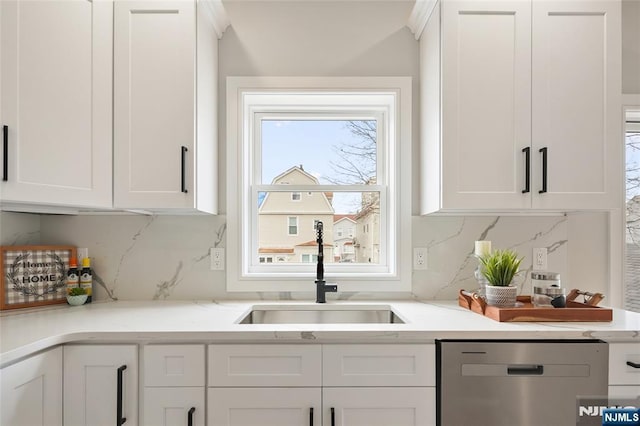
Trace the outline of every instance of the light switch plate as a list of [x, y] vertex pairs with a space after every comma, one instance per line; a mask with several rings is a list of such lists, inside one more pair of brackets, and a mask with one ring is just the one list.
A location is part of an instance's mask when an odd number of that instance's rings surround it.
[[225, 269], [225, 252], [224, 248], [210, 248], [210, 255], [211, 261], [210, 270], [218, 270], [220, 271]]

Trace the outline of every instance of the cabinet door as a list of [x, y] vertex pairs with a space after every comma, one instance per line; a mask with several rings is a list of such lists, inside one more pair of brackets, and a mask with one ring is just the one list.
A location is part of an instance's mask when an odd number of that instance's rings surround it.
[[194, 1], [120, 1], [115, 3], [114, 66], [114, 206], [118, 208], [193, 208], [194, 186], [195, 78], [196, 17]]
[[608, 389], [609, 398], [625, 398], [636, 399], [640, 398], [640, 384], [635, 386], [609, 386]]
[[16, 426], [31, 426], [44, 425], [51, 426], [62, 425], [62, 348], [56, 348], [30, 358], [0, 370], [1, 395], [0, 402], [0, 424]]
[[207, 405], [208, 413], [208, 426], [287, 426], [320, 425], [321, 388], [209, 388]]
[[144, 425], [152, 426], [175, 425], [204, 426], [205, 422], [205, 387], [162, 387], [158, 388], [144, 388]]
[[[122, 418], [126, 418], [127, 426], [135, 426], [137, 422], [138, 369], [137, 350], [136, 345], [69, 345], [64, 347], [64, 424], [68, 426], [91, 425], [99, 426], [117, 424], [117, 409], [119, 399], [122, 404]], [[122, 384], [120, 393], [118, 383], [119, 374], [122, 378]], [[123, 366], [127, 368], [120, 371]]]
[[15, 0], [0, 2], [0, 124], [7, 126], [6, 147], [8, 154], [0, 163], [6, 165], [7, 180], [0, 182], [1, 203], [22, 203], [98, 207], [111, 207], [112, 181], [112, 44], [113, 6], [111, 1], [42, 1]]
[[531, 195], [525, 192], [525, 149], [531, 145], [531, 3], [522, 1], [442, 1], [442, 124], [441, 139], [442, 207], [449, 210], [462, 209], [521, 209], [531, 207]]
[[621, 69], [621, 32], [620, 1], [533, 1], [533, 72], [532, 76], [533, 98], [533, 112], [532, 155], [536, 156], [533, 165], [533, 189], [536, 195], [542, 188], [542, 169], [540, 149], [547, 148], [547, 192], [534, 197], [533, 208], [569, 209], [619, 208], [622, 195], [620, 170], [623, 166], [622, 154]]
[[435, 387], [396, 388], [389, 387], [385, 388], [323, 388], [323, 426], [423, 426], [436, 424], [435, 401]]

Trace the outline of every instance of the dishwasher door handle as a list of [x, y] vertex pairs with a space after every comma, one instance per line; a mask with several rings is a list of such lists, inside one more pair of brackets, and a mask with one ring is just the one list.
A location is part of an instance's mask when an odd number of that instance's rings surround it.
[[525, 375], [529, 376], [534, 375], [543, 375], [544, 370], [543, 365], [535, 365], [517, 364], [515, 365], [508, 365], [507, 370], [507, 374], [511, 376], [514, 375]]

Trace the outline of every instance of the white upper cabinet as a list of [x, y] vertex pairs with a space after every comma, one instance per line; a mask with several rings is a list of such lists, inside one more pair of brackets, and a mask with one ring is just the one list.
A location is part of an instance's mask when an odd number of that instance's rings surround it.
[[[624, 177], [621, 95], [621, 6], [619, 1], [537, 1], [533, 0], [532, 75], [532, 124], [533, 128], [532, 153], [537, 155], [541, 149], [547, 148], [547, 192], [533, 198], [533, 208], [589, 209], [621, 208]], [[539, 161], [534, 169], [532, 190], [537, 193], [543, 180]]]
[[112, 207], [112, 47], [113, 3], [107, 0], [42, 1], [10, 0], [0, 2], [0, 124], [5, 130], [0, 153], [2, 172], [0, 187], [0, 204], [4, 210], [15, 204], [29, 204], [83, 207]]
[[217, 104], [217, 40], [220, 33], [216, 31], [215, 16], [207, 2], [183, 1], [118, 1], [115, 5], [114, 64], [114, 208], [123, 209], [217, 212]]
[[524, 211], [535, 209], [559, 211], [618, 208], [621, 201], [621, 181], [622, 153], [620, 96], [621, 44], [620, 2], [616, 1], [467, 1], [443, 0], [433, 9], [421, 34], [421, 121], [422, 129], [421, 154], [422, 214], [443, 211]]

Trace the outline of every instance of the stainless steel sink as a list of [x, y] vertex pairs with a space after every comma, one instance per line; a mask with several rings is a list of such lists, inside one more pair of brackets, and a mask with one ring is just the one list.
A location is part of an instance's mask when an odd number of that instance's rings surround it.
[[259, 305], [253, 307], [251, 311], [239, 320], [239, 324], [393, 324], [404, 324], [403, 320], [388, 306], [376, 305], [360, 305], [356, 306], [350, 305]]

